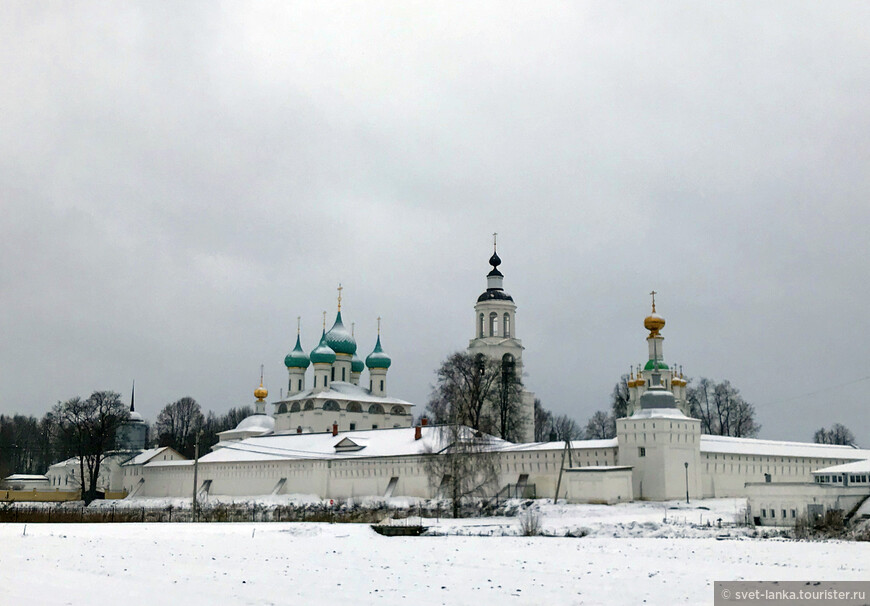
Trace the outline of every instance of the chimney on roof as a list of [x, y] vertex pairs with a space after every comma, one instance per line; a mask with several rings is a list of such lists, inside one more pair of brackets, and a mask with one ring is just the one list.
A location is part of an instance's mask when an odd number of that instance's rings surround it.
[[421, 420], [421, 425], [423, 426], [427, 426], [428, 424], [428, 418], [425, 416], [423, 416]]
[[297, 434], [301, 434], [302, 433], [302, 429], [301, 425], [297, 427], [297, 431], [296, 432]]
[[337, 422], [334, 422], [332, 426], [332, 434], [333, 436], [337, 436], [338, 434], [338, 426]]
[[419, 424], [415, 426], [415, 440], [420, 440], [422, 437], [422, 431], [421, 424], [420, 426]]

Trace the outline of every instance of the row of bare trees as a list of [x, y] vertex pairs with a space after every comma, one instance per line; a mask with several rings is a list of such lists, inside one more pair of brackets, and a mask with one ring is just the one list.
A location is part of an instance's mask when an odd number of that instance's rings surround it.
[[[97, 490], [101, 469], [106, 458], [118, 449], [119, 428], [129, 419], [129, 411], [118, 393], [110, 391], [95, 391], [88, 398], [74, 397], [57, 404], [40, 419], [24, 415], [0, 415], [0, 478], [16, 473], [42, 474], [54, 463], [76, 456], [78, 469], [77, 476], [84, 500], [89, 502], [98, 496]], [[201, 451], [205, 452], [218, 441], [218, 433], [235, 427], [244, 418], [254, 412], [250, 406], [230, 409], [226, 414], [203, 413], [200, 405], [192, 397], [184, 397], [166, 405], [160, 412], [146, 446], [171, 446], [186, 456], [193, 457], [197, 435], [200, 440]]]

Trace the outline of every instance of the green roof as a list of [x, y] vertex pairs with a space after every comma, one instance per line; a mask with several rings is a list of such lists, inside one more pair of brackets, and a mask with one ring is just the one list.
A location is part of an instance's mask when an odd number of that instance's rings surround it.
[[331, 364], [335, 362], [336, 356], [335, 352], [326, 344], [326, 334], [325, 330], [317, 347], [311, 352], [310, 357], [311, 362], [315, 364], [322, 363], [327, 364]]
[[355, 339], [345, 327], [342, 321], [340, 310], [337, 314], [335, 322], [333, 326], [325, 335], [327, 345], [336, 353], [351, 355], [356, 354], [357, 345]]
[[379, 368], [388, 369], [391, 364], [391, 359], [383, 350], [381, 346], [380, 337], [378, 336], [376, 345], [373, 351], [366, 359], [366, 366], [369, 368]]
[[653, 370], [656, 368], [660, 370], [667, 370], [670, 368], [662, 361], [657, 361], [652, 359], [647, 362], [643, 370]]
[[308, 356], [301, 347], [300, 337], [298, 334], [295, 348], [289, 353], [285, 357], [284, 363], [287, 368], [307, 368], [311, 364]]

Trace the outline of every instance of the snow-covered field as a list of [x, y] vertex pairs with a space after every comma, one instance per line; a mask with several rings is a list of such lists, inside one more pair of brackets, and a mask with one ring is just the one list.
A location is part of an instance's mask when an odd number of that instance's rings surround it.
[[[545, 530], [555, 531], [582, 526], [591, 531], [585, 538], [493, 536], [456, 536], [460, 533], [505, 534], [519, 522], [516, 518], [491, 518], [433, 523], [444, 536], [389, 539], [376, 534], [367, 525], [280, 523], [252, 524], [29, 524], [0, 524], [0, 604], [78, 604], [120, 602], [126, 606], [168, 604], [396, 604], [633, 604], [711, 604], [713, 580], [865, 580], [870, 577], [870, 546], [866, 543], [806, 543], [775, 539], [747, 539], [733, 529], [716, 529], [715, 521], [730, 509], [740, 510], [741, 501], [704, 502], [709, 509], [672, 510], [662, 505], [631, 504], [623, 507], [540, 505]], [[707, 538], [660, 538], [669, 527], [673, 536], [703, 536]], [[712, 529], [706, 530], [706, 515], [716, 515]], [[718, 541], [713, 535], [727, 533], [733, 538]], [[666, 511], [672, 521], [663, 522]]]

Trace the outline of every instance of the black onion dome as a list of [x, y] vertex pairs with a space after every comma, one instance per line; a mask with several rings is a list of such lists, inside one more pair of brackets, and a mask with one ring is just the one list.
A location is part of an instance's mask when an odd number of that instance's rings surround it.
[[504, 300], [513, 302], [513, 298], [508, 294], [502, 290], [498, 289], [489, 289], [483, 293], [479, 296], [477, 301], [480, 302], [490, 300]]
[[489, 261], [489, 264], [493, 266], [494, 268], [498, 267], [501, 263], [501, 259], [500, 258], [495, 251]]

